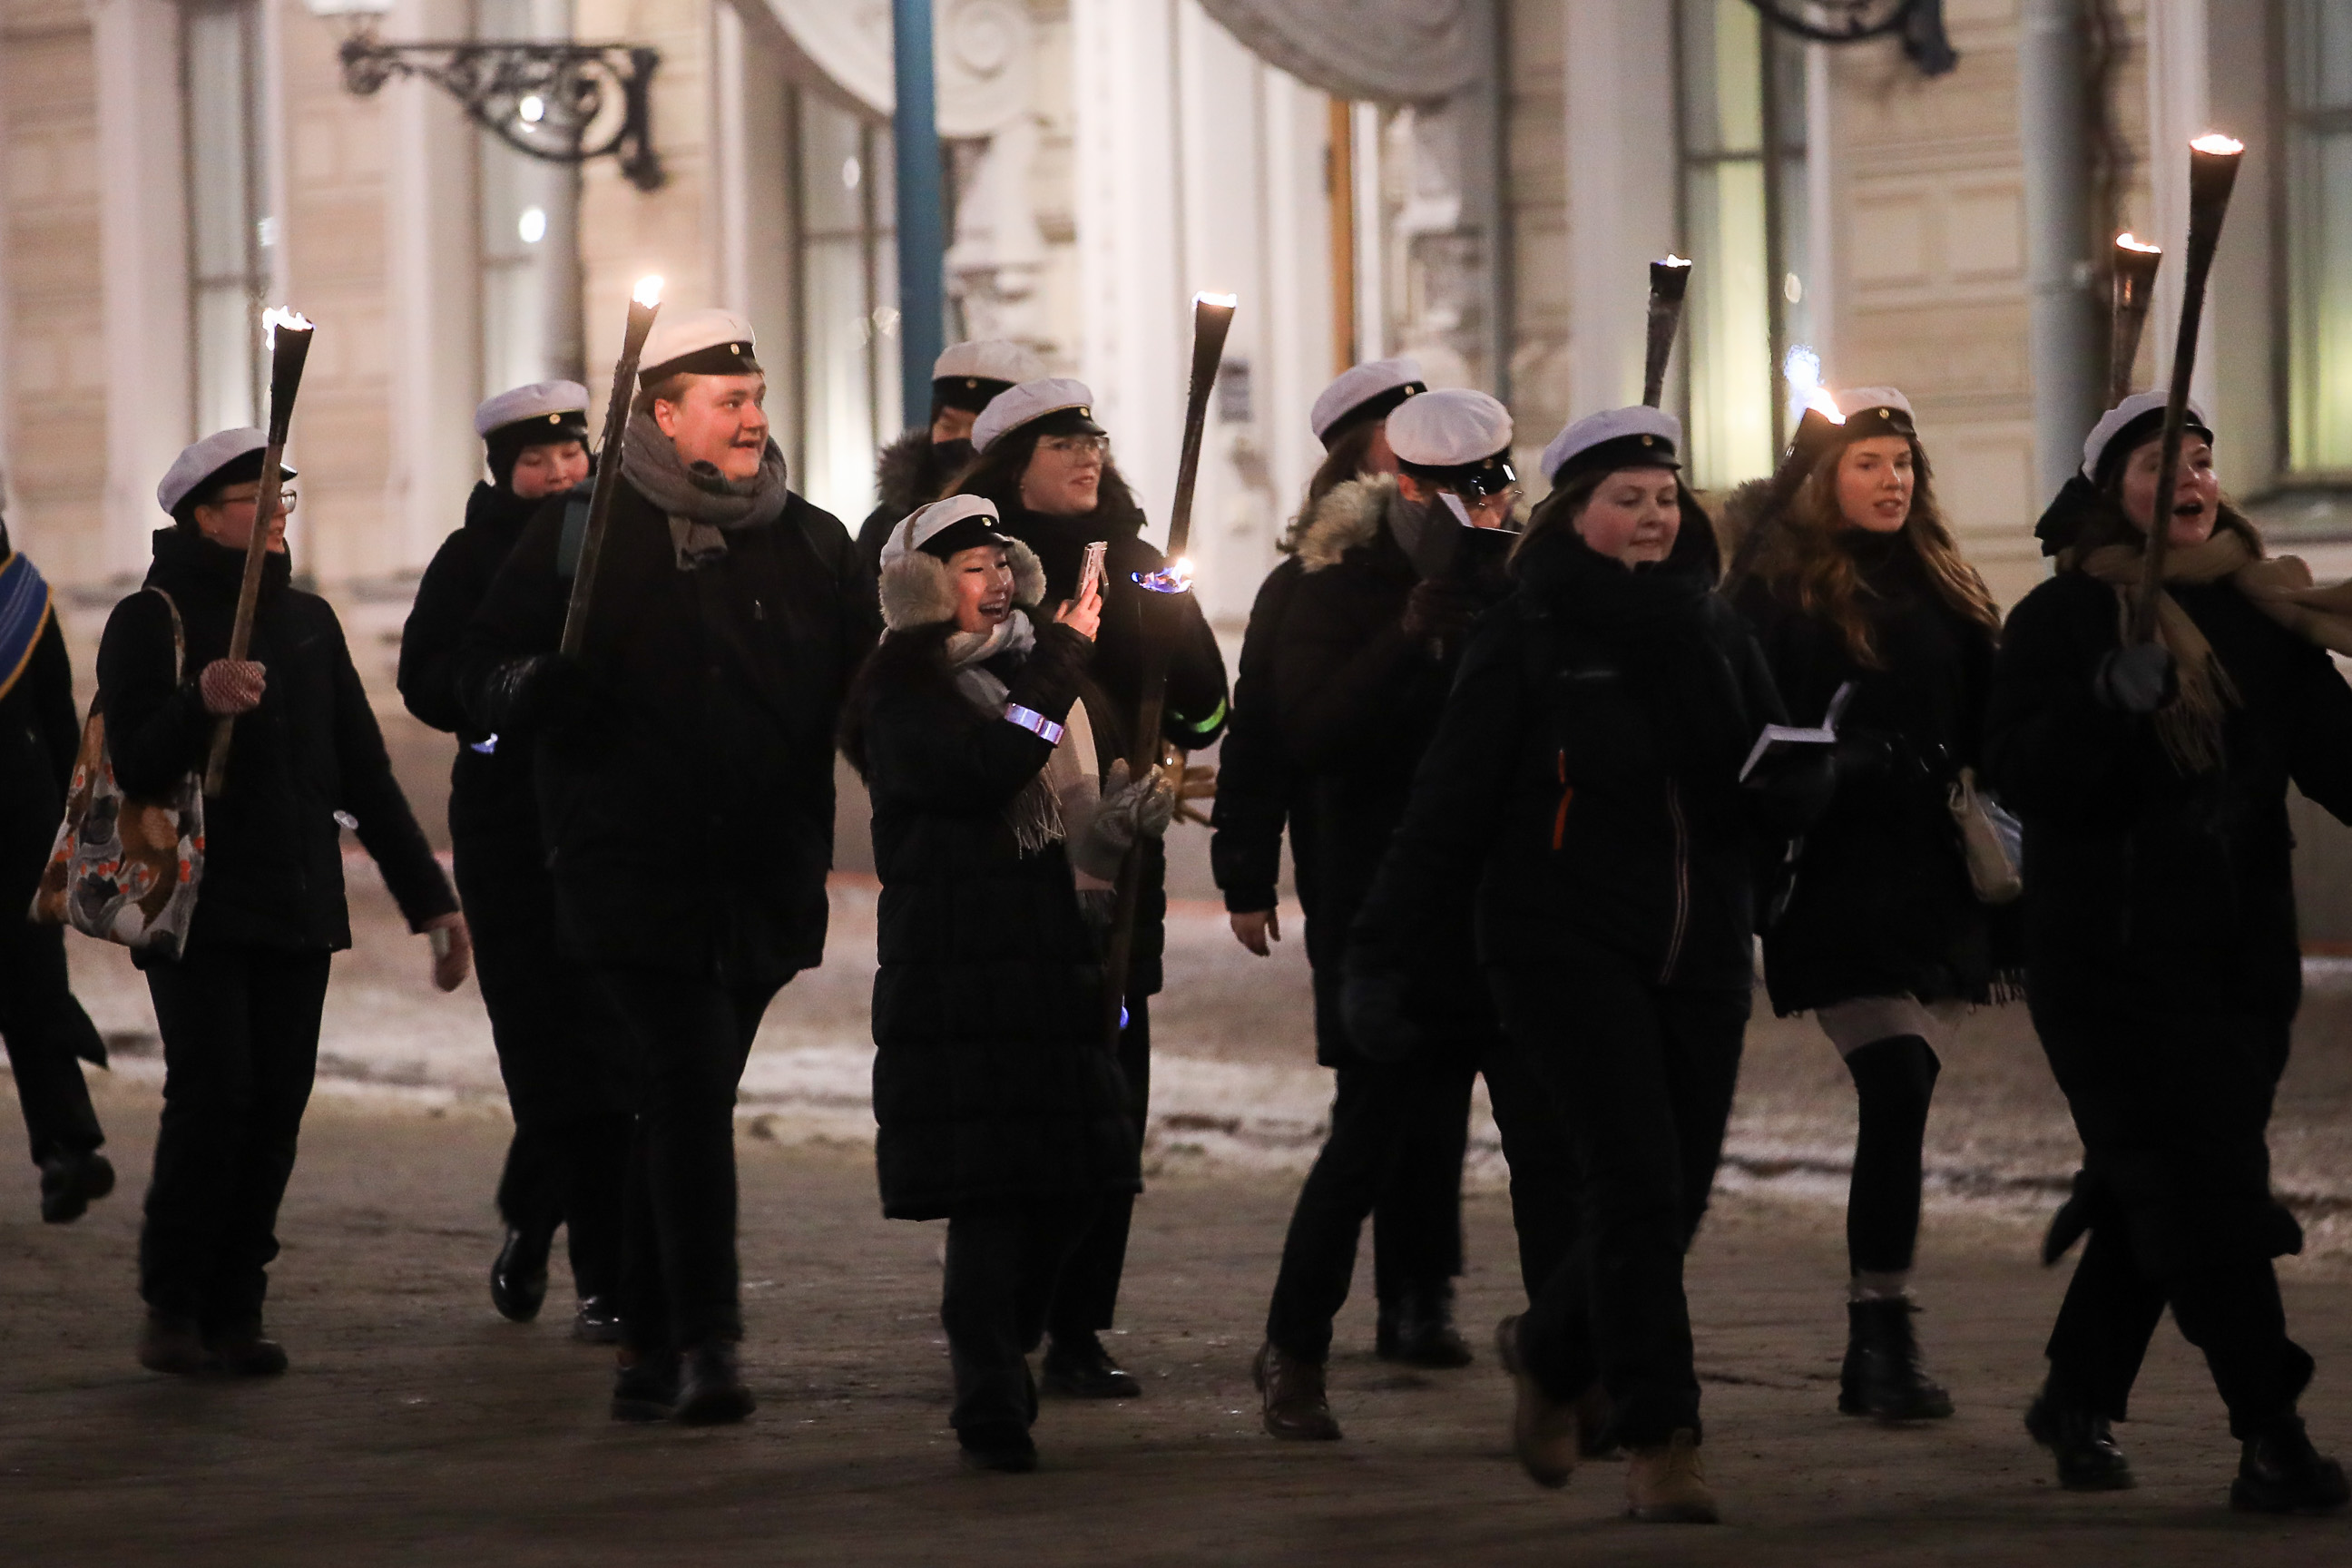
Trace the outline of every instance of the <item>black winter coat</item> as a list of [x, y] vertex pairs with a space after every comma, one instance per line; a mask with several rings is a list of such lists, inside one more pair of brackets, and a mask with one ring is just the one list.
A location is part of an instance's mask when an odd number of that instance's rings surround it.
[[856, 544], [869, 572], [878, 572], [881, 552], [893, 529], [911, 512], [940, 497], [974, 458], [970, 440], [934, 443], [928, 426], [906, 432], [881, 449], [877, 460], [877, 503], [858, 529]]
[[1531, 540], [1516, 563], [1521, 590], [1487, 616], [1471, 642], [1386, 857], [1350, 938], [1350, 971], [1402, 973], [1458, 888], [1477, 879], [1477, 952], [1486, 965], [1546, 965], [1557, 933], [1569, 933], [1620, 954], [1664, 987], [1747, 988], [1752, 974], [1753, 869], [1759, 836], [1782, 837], [1803, 825], [1777, 816], [1774, 796], [1743, 790], [1736, 776], [1761, 725], [1786, 721], [1778, 691], [1747, 627], [1702, 571], [1663, 567], [1636, 574], [1590, 551], [1563, 525]]
[[[823, 958], [834, 821], [833, 739], [843, 696], [879, 624], [875, 585], [839, 521], [794, 494], [774, 525], [729, 533], [727, 555], [693, 572], [679, 570], [666, 515], [625, 479], [617, 486], [582, 658], [602, 691], [593, 716], [537, 739], [533, 760], [542, 826], [566, 947], [579, 961], [715, 977], [730, 984], [779, 984]], [[511, 683], [500, 678], [509, 662], [554, 650], [561, 638], [571, 584], [556, 571], [563, 508], [551, 502], [533, 516], [469, 627], [458, 676], [467, 710], [477, 729], [512, 735]]]
[[[80, 740], [69, 658], [62, 631], [53, 612], [37, 636], [14, 683], [0, 697], [0, 919], [23, 920], [55, 841]], [[10, 558], [5, 531], [0, 528], [0, 563]], [[11, 672], [0, 668], [0, 681]]]
[[[1279, 733], [1299, 785], [1296, 820], [1306, 826], [1300, 858], [1307, 954], [1315, 973], [1318, 1061], [1333, 1067], [1360, 1060], [1348, 1041], [1339, 1004], [1348, 937], [1411, 796], [1416, 768], [1435, 734], [1468, 633], [1439, 642], [1405, 632], [1402, 620], [1419, 575], [1392, 531], [1390, 509], [1400, 504], [1391, 485], [1348, 485], [1328, 494], [1302, 531], [1297, 552], [1304, 573], [1280, 623], [1270, 663], [1277, 698]], [[1473, 933], [1471, 888], [1454, 888], [1450, 902], [1423, 909], [1412, 990], [1416, 1021], [1432, 1027], [1489, 1018]]]
[[1737, 597], [1790, 710], [1800, 724], [1818, 724], [1840, 685], [1854, 683], [1840, 730], [1844, 755], [1867, 759], [1842, 768], [1836, 795], [1801, 840], [1782, 911], [1763, 933], [1766, 978], [1774, 1007], [1782, 1016], [1859, 997], [1914, 994], [1923, 1001], [1993, 999], [1996, 975], [1991, 913], [1973, 892], [1947, 797], [1961, 766], [1979, 766], [1994, 650], [1993, 632], [1951, 608], [1934, 589], [1915, 550], [1903, 536], [1851, 533], [1843, 538], [1861, 574], [1879, 665], [1866, 667], [1854, 658], [1840, 628], [1825, 616], [1806, 613], [1751, 578]]
[[1244, 913], [1273, 910], [1278, 902], [1282, 839], [1288, 826], [1302, 897], [1311, 883], [1310, 855], [1296, 809], [1298, 781], [1282, 742], [1273, 667], [1281, 625], [1304, 573], [1298, 559], [1286, 556], [1266, 576], [1255, 598], [1240, 651], [1229, 724], [1220, 744], [1210, 847], [1212, 874], [1231, 912]]
[[2111, 710], [2093, 698], [2093, 673], [2120, 639], [2115, 590], [2070, 570], [2036, 587], [2009, 616], [1996, 668], [1985, 749], [1992, 782], [2024, 824], [2026, 984], [2037, 1026], [2084, 1137], [2088, 1191], [2129, 1211], [2145, 1257], [2162, 1268], [2200, 1253], [2277, 1255], [2300, 1245], [2294, 1224], [2270, 1195], [2265, 1130], [2302, 986], [2285, 794], [2289, 781], [2341, 820], [2352, 821], [2352, 693], [2326, 654], [2270, 620], [2226, 582], [2170, 590], [2207, 638], [2242, 700], [2225, 718], [2222, 768], [2187, 777], [2161, 749], [2152, 721]]
[[[290, 950], [341, 950], [351, 945], [337, 813], [348, 814], [413, 931], [458, 905], [393, 774], [382, 735], [336, 616], [325, 600], [290, 586], [289, 557], [268, 556], [248, 656], [265, 668], [267, 684], [260, 706], [235, 720], [223, 795], [205, 798], [205, 862], [189, 935], [189, 946], [230, 942]], [[146, 585], [170, 594], [185, 626], [184, 677], [174, 685], [171, 612], [157, 594], [141, 591], [120, 601], [108, 620], [97, 660], [99, 699], [117, 779], [130, 794], [160, 796], [206, 761], [214, 721], [204, 710], [196, 680], [205, 666], [226, 656], [246, 554], [176, 527], [157, 531]]]
[[467, 500], [464, 525], [446, 538], [424, 574], [403, 634], [398, 668], [398, 687], [411, 714], [436, 730], [454, 734], [460, 742], [452, 766], [448, 816], [453, 840], [510, 836], [536, 841], [538, 824], [528, 739], [499, 748], [495, 735], [476, 726], [465, 710], [457, 677], [467, 628], [503, 563], [544, 500], [525, 500], [500, 487], [478, 481]]
[[[1053, 745], [1027, 730], [980, 710], [952, 685], [940, 654], [944, 626], [887, 637], [852, 697], [847, 745], [872, 794], [875, 854], [881, 887], [872, 1016], [877, 1168], [884, 1210], [891, 1218], [925, 1219], [1140, 1188], [1138, 1131], [1124, 1111], [1128, 1088], [1104, 1037], [1100, 953], [1081, 915], [1071, 869], [1059, 842], [1024, 855], [1005, 819], [1005, 807], [1047, 763]], [[1074, 632], [1047, 626], [1025, 662], [995, 666], [1013, 701], [1062, 722], [1078, 693], [1089, 646]]]
[[[1003, 531], [1034, 551], [1046, 574], [1046, 607], [1074, 595], [1086, 546], [1097, 539], [1107, 542], [1103, 606], [1091, 674], [1121, 720], [1118, 733], [1102, 732], [1097, 739], [1125, 752], [1141, 694], [1145, 616], [1151, 613], [1173, 623], [1163, 722], [1164, 739], [1188, 752], [1204, 748], [1220, 738], [1229, 715], [1227, 682], [1221, 650], [1195, 597], [1154, 595], [1136, 584], [1134, 574], [1160, 570], [1167, 559], [1139, 536], [1144, 516], [1131, 506], [1099, 504], [1094, 513], [1075, 517], [1043, 514], [999, 501]], [[1154, 994], [1161, 988], [1166, 902], [1164, 841], [1145, 840], [1141, 892], [1128, 988], [1130, 999]]]

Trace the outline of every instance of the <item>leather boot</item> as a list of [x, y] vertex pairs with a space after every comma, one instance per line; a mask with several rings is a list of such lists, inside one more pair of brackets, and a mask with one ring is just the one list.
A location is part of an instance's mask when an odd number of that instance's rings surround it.
[[111, 1163], [101, 1153], [94, 1151], [54, 1154], [40, 1163], [40, 1212], [45, 1224], [66, 1224], [81, 1217], [91, 1201], [107, 1196], [114, 1188], [116, 1177]]
[[731, 1342], [713, 1340], [684, 1354], [681, 1360], [677, 1401], [672, 1418], [683, 1425], [698, 1426], [730, 1424], [745, 1420], [756, 1407], [755, 1398], [740, 1378], [737, 1346]]
[[623, 1336], [624, 1323], [614, 1300], [608, 1296], [590, 1295], [580, 1299], [577, 1306], [572, 1337], [583, 1342], [603, 1344], [618, 1343]]
[[1323, 1366], [1286, 1355], [1269, 1342], [1262, 1345], [1253, 1363], [1252, 1381], [1262, 1395], [1264, 1428], [1274, 1437], [1291, 1440], [1339, 1440], [1343, 1435], [1328, 1406]]
[[1554, 1402], [1526, 1369], [1517, 1348], [1520, 1318], [1515, 1314], [1500, 1321], [1495, 1332], [1498, 1357], [1515, 1383], [1515, 1404], [1512, 1430], [1514, 1452], [1528, 1475], [1540, 1485], [1555, 1489], [1565, 1487], [1571, 1477], [1580, 1452], [1577, 1402]]
[[139, 1364], [150, 1371], [171, 1375], [189, 1375], [206, 1370], [208, 1359], [200, 1331], [194, 1319], [151, 1307], [147, 1311], [137, 1350]]
[[227, 1375], [241, 1377], [275, 1377], [287, 1372], [289, 1361], [281, 1344], [266, 1337], [258, 1321], [205, 1336], [205, 1347], [213, 1368]]
[[1910, 1321], [1916, 1307], [1906, 1297], [1889, 1297], [1849, 1302], [1850, 1340], [1842, 1373], [1839, 1407], [1842, 1413], [1895, 1422], [1946, 1418], [1954, 1414], [1949, 1394], [1925, 1373]]
[[2240, 1511], [2281, 1513], [2330, 1511], [2344, 1506], [2352, 1494], [2340, 1464], [2315, 1450], [2300, 1417], [2288, 1416], [2243, 1445], [2240, 1470], [2231, 1488], [2230, 1505]]
[[1629, 1516], [1643, 1522], [1716, 1523], [1719, 1521], [1715, 1499], [1705, 1479], [1696, 1434], [1689, 1429], [1676, 1429], [1666, 1444], [1632, 1447], [1627, 1477]]
[[2060, 1486], [2067, 1490], [2088, 1491], [2132, 1489], [2137, 1484], [2129, 1461], [2113, 1437], [2109, 1419], [2080, 1403], [2062, 1396], [2046, 1386], [2028, 1411], [2024, 1423], [2030, 1435], [2054, 1456]]
[[632, 1352], [621, 1351], [617, 1362], [610, 1414], [614, 1421], [650, 1422], [669, 1419], [676, 1410], [678, 1396], [679, 1362], [675, 1352]]
[[548, 1286], [548, 1262], [553, 1237], [552, 1226], [542, 1229], [535, 1226], [528, 1229], [509, 1226], [490, 1274], [490, 1295], [497, 1311], [510, 1321], [528, 1322], [535, 1319], [541, 1308]]
[[1456, 1369], [1469, 1365], [1475, 1359], [1473, 1350], [1453, 1323], [1453, 1289], [1449, 1280], [1432, 1286], [1408, 1288], [1397, 1300], [1381, 1310], [1375, 1352], [1381, 1360], [1429, 1369]]
[[1056, 1336], [1050, 1342], [1044, 1357], [1044, 1391], [1059, 1396], [1105, 1399], [1138, 1397], [1142, 1392], [1141, 1384], [1111, 1358], [1096, 1333], [1090, 1332], [1066, 1337]]

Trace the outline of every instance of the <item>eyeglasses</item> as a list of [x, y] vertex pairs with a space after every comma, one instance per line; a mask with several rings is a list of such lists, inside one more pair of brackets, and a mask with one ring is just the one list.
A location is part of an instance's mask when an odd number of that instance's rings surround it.
[[1077, 457], [1090, 456], [1107, 459], [1110, 446], [1109, 437], [1106, 435], [1046, 436], [1039, 440], [1038, 448]]
[[[260, 498], [258, 489], [252, 495], [222, 495], [213, 503], [223, 508], [242, 505], [257, 507]], [[299, 500], [298, 489], [290, 486], [280, 489], [279, 499], [282, 510], [289, 513], [295, 510]]]

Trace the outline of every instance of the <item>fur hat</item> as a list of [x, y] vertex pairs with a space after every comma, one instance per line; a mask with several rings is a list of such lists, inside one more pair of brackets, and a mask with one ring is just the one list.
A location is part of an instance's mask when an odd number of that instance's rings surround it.
[[[907, 552], [882, 565], [879, 576], [879, 600], [884, 624], [888, 632], [904, 632], [955, 618], [958, 597], [946, 563], [919, 549]], [[1044, 598], [1046, 586], [1043, 565], [1030, 547], [1015, 540], [1004, 546], [1014, 576], [1013, 599], [1016, 607], [1034, 611]]]

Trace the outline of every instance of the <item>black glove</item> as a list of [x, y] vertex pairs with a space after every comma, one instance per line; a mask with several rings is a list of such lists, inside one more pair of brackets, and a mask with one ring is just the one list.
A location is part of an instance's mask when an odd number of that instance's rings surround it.
[[2102, 705], [2117, 711], [2143, 716], [2154, 713], [2174, 700], [2179, 693], [2178, 674], [2172, 653], [2159, 642], [2129, 645], [2108, 653], [2099, 663], [2093, 679], [2093, 695]]
[[501, 672], [500, 679], [512, 683], [512, 697], [508, 705], [508, 727], [520, 734], [560, 731], [582, 721], [604, 703], [606, 693], [603, 681], [580, 659], [561, 654], [543, 654], [520, 660]]
[[1409, 1057], [1422, 1043], [1421, 1031], [1404, 1016], [1405, 976], [1395, 972], [1349, 970], [1343, 980], [1341, 999], [1343, 1022], [1349, 1042], [1366, 1058], [1378, 1062], [1395, 1062]]
[[1862, 784], [1885, 779], [1894, 771], [1894, 747], [1884, 735], [1864, 732], [1841, 735], [1831, 749], [1838, 784]]
[[1788, 837], [1802, 833], [1828, 808], [1839, 786], [1841, 767], [1828, 747], [1791, 747], [1760, 763], [1741, 785], [1756, 825], [1775, 836]]
[[1421, 581], [1412, 588], [1402, 617], [1402, 630], [1415, 638], [1445, 638], [1466, 629], [1478, 615], [1481, 605], [1476, 596], [1456, 580], [1443, 577]]

